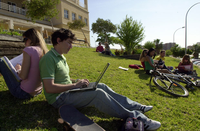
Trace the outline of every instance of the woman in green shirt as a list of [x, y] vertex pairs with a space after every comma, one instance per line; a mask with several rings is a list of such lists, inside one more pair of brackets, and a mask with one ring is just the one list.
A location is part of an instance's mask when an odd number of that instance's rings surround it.
[[146, 57], [145, 66], [146, 74], [150, 74], [150, 72], [149, 71], [154, 69], [155, 68], [153, 58], [151, 57], [155, 57], [155, 49], [154, 48], [150, 48], [148, 52]]

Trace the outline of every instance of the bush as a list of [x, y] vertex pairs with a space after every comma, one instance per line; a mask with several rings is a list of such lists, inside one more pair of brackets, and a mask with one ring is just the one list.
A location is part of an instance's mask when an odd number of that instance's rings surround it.
[[166, 50], [166, 56], [168, 56], [172, 55], [172, 51], [168, 50]]

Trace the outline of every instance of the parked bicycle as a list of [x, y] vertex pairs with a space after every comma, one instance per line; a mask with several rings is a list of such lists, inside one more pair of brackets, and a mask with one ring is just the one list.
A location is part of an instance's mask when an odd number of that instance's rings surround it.
[[193, 90], [196, 89], [192, 86], [198, 87], [196, 86], [200, 86], [200, 80], [199, 82], [200, 77], [196, 76], [187, 75], [173, 72], [172, 74], [166, 74], [168, 78], [175, 81], [179, 83], [179, 84], [182, 83], [186, 85], [186, 86], [184, 87], [189, 88]]
[[150, 79], [150, 83], [149, 83], [151, 86], [151, 81], [153, 77], [153, 81], [156, 86], [157, 86], [163, 91], [171, 95], [181, 97], [187, 97], [189, 95], [188, 90], [177, 82], [176, 82], [170, 78], [168, 77], [166, 73], [162, 73], [158, 70], [156, 70], [156, 67], [155, 69], [150, 71], [151, 75], [152, 74]]

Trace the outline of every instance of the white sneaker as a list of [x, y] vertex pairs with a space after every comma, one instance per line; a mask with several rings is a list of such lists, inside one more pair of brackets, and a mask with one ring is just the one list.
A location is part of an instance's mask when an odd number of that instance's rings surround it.
[[153, 107], [154, 106], [150, 106], [142, 105], [139, 110], [144, 113], [151, 110]]
[[148, 119], [146, 123], [144, 125], [144, 129], [148, 131], [157, 130], [161, 125], [161, 123], [157, 121], [149, 119]]

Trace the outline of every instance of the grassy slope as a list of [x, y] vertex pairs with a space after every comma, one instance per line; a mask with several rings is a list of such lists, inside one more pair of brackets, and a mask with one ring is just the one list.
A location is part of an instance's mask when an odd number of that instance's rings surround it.
[[[194, 92], [189, 91], [189, 98], [176, 98], [165, 93], [156, 88], [152, 81], [152, 88], [149, 87], [149, 81], [150, 77], [144, 73], [145, 72], [141, 69], [138, 70], [129, 68], [129, 70], [125, 71], [117, 68], [120, 66], [128, 68], [128, 64], [140, 64], [139, 60], [132, 60], [115, 57], [106, 56], [99, 53], [96, 53], [94, 48], [83, 48], [73, 47], [69, 53], [65, 56], [70, 67], [70, 74], [71, 78], [86, 78], [91, 81], [95, 81], [97, 77], [107, 62], [111, 64], [101, 81], [101, 82], [106, 84], [110, 87], [116, 92], [126, 96], [133, 100], [143, 104], [149, 105], [153, 105], [154, 107], [152, 111], [145, 113], [149, 118], [157, 120], [161, 122], [162, 124], [160, 131], [166, 130], [170, 130], [193, 131], [200, 129], [200, 110], [200, 100], [199, 102], [200, 91], [198, 88]], [[0, 130], [62, 130], [62, 126], [56, 121], [59, 117], [58, 111], [51, 106], [47, 104], [44, 95], [42, 94], [30, 100], [26, 101], [22, 101], [14, 98], [10, 93], [2, 77], [0, 77]], [[117, 131], [120, 126], [121, 122], [118, 118], [110, 117], [100, 112], [94, 108], [91, 107], [89, 108], [80, 109], [81, 112], [85, 114], [96, 122], [106, 130], [109, 131]], [[177, 66], [179, 61], [179, 60], [167, 57], [166, 60], [166, 65]], [[199, 69], [195, 67], [199, 75], [200, 73]]]

